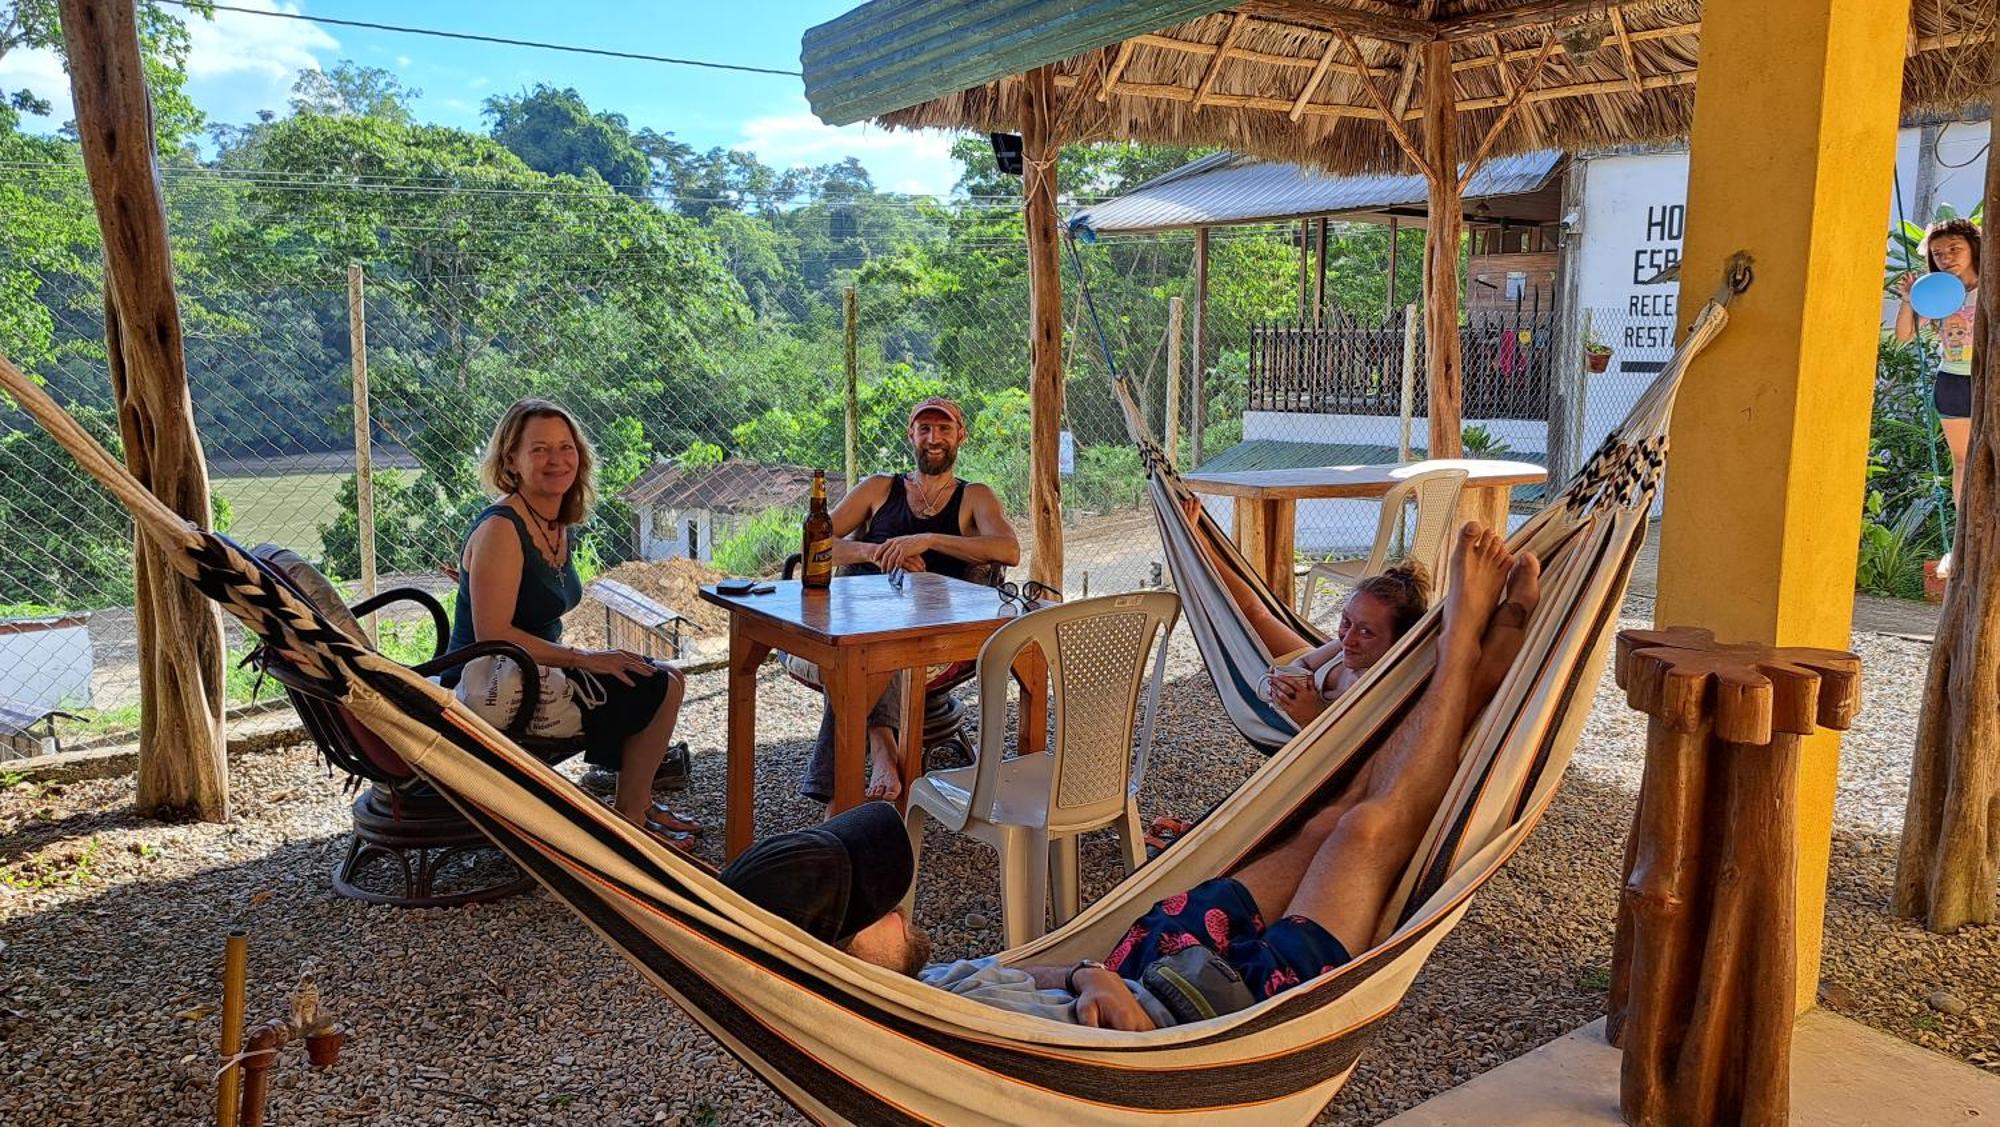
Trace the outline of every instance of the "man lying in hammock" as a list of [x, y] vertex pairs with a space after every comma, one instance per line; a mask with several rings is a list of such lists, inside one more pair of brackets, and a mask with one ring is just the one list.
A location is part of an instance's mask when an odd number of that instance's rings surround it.
[[[1377, 924], [1457, 772], [1466, 733], [1520, 650], [1526, 620], [1538, 601], [1539, 562], [1529, 553], [1511, 556], [1499, 535], [1468, 523], [1455, 543], [1434, 674], [1420, 699], [1350, 785], [1287, 841], [1228, 874], [1161, 901], [1136, 922], [1102, 964], [1090, 959], [1071, 967], [1001, 968], [990, 959], [927, 966], [930, 940], [896, 908], [914, 871], [900, 817], [885, 803], [866, 803], [814, 829], [768, 838], [723, 870], [721, 879], [751, 900], [855, 956], [994, 1005], [1092, 1026], [1139, 1031], [1248, 1005], [1340, 966], [1372, 945]], [[1216, 986], [1217, 963], [1247, 999], [1216, 1005], [1223, 992], [1187, 980], [1201, 974]]]

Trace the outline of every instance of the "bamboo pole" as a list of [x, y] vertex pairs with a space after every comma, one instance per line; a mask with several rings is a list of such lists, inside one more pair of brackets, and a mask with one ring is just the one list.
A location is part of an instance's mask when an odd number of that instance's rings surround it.
[[[349, 323], [353, 403], [357, 517], [361, 595], [365, 599], [376, 595], [378, 585], [372, 461], [372, 435], [365, 320], [364, 268], [358, 263], [350, 263], [348, 270]], [[377, 616], [370, 615], [363, 625], [369, 644], [379, 646]]]
[[1183, 329], [1184, 300], [1179, 295], [1169, 299], [1167, 361], [1167, 385], [1165, 395], [1165, 417], [1163, 421], [1165, 452], [1170, 463], [1178, 466], [1178, 446], [1181, 403], [1181, 340]]
[[246, 1004], [247, 932], [235, 929], [226, 938], [223, 974], [223, 999], [221, 1013], [220, 1054], [224, 1064], [217, 1083], [216, 1127], [235, 1127], [238, 1117], [242, 1075], [240, 1065], [234, 1060], [242, 1048]]
[[850, 285], [843, 292], [844, 350], [844, 415], [844, 443], [846, 488], [851, 491], [858, 481], [858, 297], [856, 286]]
[[1204, 435], [1206, 416], [1206, 336], [1209, 266], [1209, 228], [1201, 227], [1196, 230], [1194, 254], [1195, 280], [1195, 297], [1191, 343], [1191, 368], [1190, 389], [1192, 396], [1190, 465], [1201, 466], [1205, 456]]
[[1298, 249], [1297, 268], [1297, 306], [1299, 323], [1303, 324], [1308, 320], [1310, 248], [1311, 244], [1311, 220], [1300, 220], [1297, 239]]
[[1406, 462], [1411, 460], [1418, 336], [1418, 307], [1414, 303], [1404, 306], [1404, 344], [1402, 357], [1399, 408], [1399, 461]]
[[1429, 432], [1428, 453], [1431, 458], [1457, 458], [1462, 453], [1462, 373], [1459, 328], [1459, 246], [1464, 222], [1458, 173], [1458, 130], [1449, 44], [1441, 41], [1424, 45], [1424, 170], [1429, 188], [1425, 248], [1425, 316]]
[[1796, 785], [1800, 742], [1818, 728], [1846, 729], [1859, 706], [1860, 663], [1853, 655], [1835, 651], [1717, 643], [1706, 629], [1626, 630], [1617, 635], [1616, 678], [1630, 705], [1649, 716], [1646, 763], [1618, 915], [1608, 1033], [1621, 1048], [1621, 1113], [1635, 1127], [1691, 1124], [1771, 1124], [1787, 1122], [1796, 953], [1793, 948], [1797, 853]]
[[1389, 245], [1386, 288], [1385, 295], [1385, 317], [1392, 315], [1396, 307], [1397, 293], [1399, 246], [1399, 218], [1392, 216], [1389, 221]]
[[1054, 76], [1051, 67], [1040, 67], [1022, 78], [1022, 127], [1024, 167], [1024, 213], [1028, 259], [1031, 380], [1030, 513], [1034, 543], [1030, 578], [1056, 589], [1063, 588], [1064, 561], [1059, 463], [1063, 411], [1062, 320], [1056, 194], [1059, 141], [1054, 135]]
[[1316, 223], [1315, 256], [1315, 277], [1313, 295], [1313, 325], [1320, 328], [1324, 323], [1327, 266], [1326, 259], [1328, 239], [1328, 220], [1322, 216]]
[[[62, 0], [60, 11], [78, 136], [103, 238], [107, 359], [127, 466], [138, 481], [178, 514], [206, 528], [211, 519], [208, 474], [192, 413], [154, 141], [153, 118], [145, 81], [133, 4]], [[135, 546], [134, 581], [141, 695], [137, 806], [144, 813], [224, 821], [228, 815], [228, 781], [223, 729], [223, 641], [216, 609], [201, 593], [183, 581], [161, 548], [142, 538]]]
[[[2000, 715], [1993, 707], [1995, 674], [2000, 668], [2000, 530], [1991, 517], [2000, 501], [2000, 397], [1991, 393], [1992, 351], [2000, 345], [2000, 287], [1982, 286], [1978, 306], [1970, 439], [1953, 548], [1954, 575], [1948, 586], [1925, 683], [1893, 893], [1893, 911], [1942, 934], [1996, 919], [1996, 875], [2000, 872]], [[2000, 160], [1988, 160], [1985, 186], [1986, 214], [1993, 215], [2000, 195]], [[1982, 238], [1982, 258], [2000, 254], [2000, 238], [1990, 222]], [[2000, 140], [2000, 114], [1992, 120], [1990, 138]]]

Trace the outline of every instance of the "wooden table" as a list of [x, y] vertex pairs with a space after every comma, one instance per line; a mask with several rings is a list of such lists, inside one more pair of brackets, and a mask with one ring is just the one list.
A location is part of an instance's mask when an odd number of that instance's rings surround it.
[[1397, 481], [1432, 469], [1465, 468], [1470, 475], [1462, 491], [1459, 510], [1462, 519], [1478, 521], [1505, 533], [1510, 491], [1515, 486], [1546, 482], [1546, 468], [1532, 463], [1484, 459], [1440, 459], [1406, 463], [1375, 464], [1184, 475], [1188, 487], [1200, 493], [1234, 498], [1234, 540], [1266, 581], [1274, 595], [1289, 605], [1294, 597], [1296, 502], [1306, 499], [1380, 499]]
[[[898, 591], [884, 575], [836, 577], [828, 590], [808, 592], [796, 581], [775, 582], [773, 592], [760, 595], [723, 595], [712, 586], [700, 588], [700, 597], [730, 613], [725, 851], [732, 858], [750, 845], [754, 835], [756, 680], [759, 666], [774, 649], [817, 663], [835, 719], [833, 812], [849, 808], [863, 801], [867, 714], [893, 678], [904, 676], [901, 746], [904, 795], [922, 769], [923, 675], [927, 666], [974, 659], [990, 634], [1019, 615], [1018, 605], [1003, 601], [993, 588], [927, 573], [910, 573]], [[1020, 747], [1041, 748], [1046, 736], [1046, 671], [1038, 653], [1028, 666], [1017, 663], [1015, 671], [1022, 684]]]

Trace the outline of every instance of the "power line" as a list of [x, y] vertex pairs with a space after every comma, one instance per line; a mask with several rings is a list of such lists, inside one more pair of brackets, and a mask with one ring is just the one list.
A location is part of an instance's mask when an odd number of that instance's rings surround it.
[[339, 26], [510, 46], [534, 48], [589, 55], [787, 77], [803, 77], [799, 71], [655, 55], [442, 30], [410, 27], [297, 13], [258, 10], [219, 4], [195, 4], [185, 0], [158, 0], [162, 3], [197, 11], [210, 10]]

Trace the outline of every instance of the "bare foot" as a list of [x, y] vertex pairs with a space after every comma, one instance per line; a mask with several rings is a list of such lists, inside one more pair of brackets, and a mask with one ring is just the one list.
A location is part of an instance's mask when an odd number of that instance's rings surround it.
[[898, 748], [893, 738], [886, 738], [876, 731], [870, 730], [870, 782], [864, 793], [867, 799], [894, 801], [900, 796], [902, 789]]
[[1494, 696], [1522, 648], [1527, 623], [1539, 601], [1539, 561], [1533, 553], [1524, 551], [1517, 556], [1506, 573], [1502, 601], [1492, 616], [1482, 637], [1471, 699], [1475, 709], [1481, 708]]
[[1442, 608], [1443, 628], [1440, 637], [1441, 660], [1472, 661], [1477, 659], [1480, 641], [1497, 606], [1513, 561], [1500, 537], [1484, 527], [1468, 521], [1454, 543], [1447, 594]]
[[1538, 558], [1531, 552], [1524, 551], [1516, 557], [1506, 576], [1502, 598], [1502, 605], [1518, 605], [1521, 609], [1523, 619], [1532, 614], [1539, 602], [1540, 592], [1539, 586], [1540, 566]]

